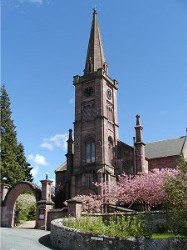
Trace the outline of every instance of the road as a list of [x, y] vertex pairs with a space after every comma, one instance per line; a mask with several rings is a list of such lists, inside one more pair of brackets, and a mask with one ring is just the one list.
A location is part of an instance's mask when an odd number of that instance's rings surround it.
[[13, 228], [0, 228], [0, 249], [3, 250], [42, 250], [51, 249], [56, 250], [56, 248], [52, 247], [50, 243], [50, 239], [49, 238], [50, 232], [48, 231], [33, 229]]

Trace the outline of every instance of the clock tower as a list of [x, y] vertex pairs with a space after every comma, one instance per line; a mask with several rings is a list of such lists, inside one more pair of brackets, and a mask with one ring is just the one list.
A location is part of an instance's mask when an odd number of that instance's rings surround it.
[[105, 58], [98, 22], [96, 9], [94, 10], [88, 47], [84, 72], [83, 76], [75, 75], [73, 81], [75, 88], [75, 111], [74, 134], [74, 147], [73, 162], [72, 166], [67, 166], [67, 170], [71, 167], [70, 188], [70, 197], [73, 197], [77, 194], [99, 194], [101, 191], [93, 185], [93, 182], [108, 181], [114, 181], [115, 179], [114, 171], [115, 167], [115, 158], [118, 136], [117, 105], [117, 81], [110, 78], [108, 74], [108, 67]]

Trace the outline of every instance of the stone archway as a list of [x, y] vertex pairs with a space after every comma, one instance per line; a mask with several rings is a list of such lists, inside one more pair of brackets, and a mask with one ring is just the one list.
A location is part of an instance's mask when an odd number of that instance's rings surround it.
[[2, 219], [1, 217], [2, 223], [1, 221], [2, 226], [7, 227], [13, 227], [14, 225], [14, 208], [16, 200], [21, 193], [25, 192], [29, 192], [33, 193], [36, 199], [36, 204], [41, 198], [41, 192], [40, 188], [36, 185], [30, 182], [21, 182], [11, 187], [6, 196], [2, 207]]

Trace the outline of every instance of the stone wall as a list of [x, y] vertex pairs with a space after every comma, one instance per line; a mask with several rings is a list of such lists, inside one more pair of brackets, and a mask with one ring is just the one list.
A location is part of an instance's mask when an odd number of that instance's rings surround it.
[[173, 238], [160, 240], [158, 239], [147, 239], [143, 237], [137, 238], [132, 237], [126, 238], [121, 238], [109, 237], [81, 232], [78, 230], [73, 229], [63, 226], [63, 219], [57, 219], [51, 222], [51, 234], [50, 238], [52, 246], [57, 247], [60, 249], [67, 250], [71, 249], [78, 250], [82, 249], [91, 250], [101, 250], [105, 249], [110, 250], [129, 250], [134, 249], [132, 250], [146, 249], [153, 250], [157, 249], [162, 250], [168, 249], [173, 250], [182, 250], [187, 249], [187, 239], [181, 239]]
[[153, 211], [149, 212], [143, 212], [141, 213], [144, 217], [143, 221], [146, 228], [148, 232], [154, 233], [152, 232], [162, 233], [161, 229], [162, 230], [167, 229], [167, 216], [166, 212], [162, 211]]
[[114, 213], [102, 214], [94, 214], [94, 216], [102, 216], [103, 220], [105, 221], [109, 220], [110, 217], [115, 215], [116, 216], [123, 216], [127, 217], [136, 216], [141, 216], [142, 214], [143, 219], [143, 223], [147, 231], [151, 233], [155, 232], [160, 233], [162, 233], [158, 231], [163, 229], [160, 228], [166, 229], [167, 227], [167, 217], [166, 212], [162, 211], [152, 211], [148, 212], [139, 212], [119, 213], [119, 212], [115, 214]]
[[66, 208], [58, 209], [50, 209], [52, 210], [48, 211], [47, 222], [47, 230], [50, 230], [51, 222], [51, 221], [56, 219], [61, 218], [67, 217], [68, 213], [67, 212], [67, 208], [65, 207]]
[[176, 168], [178, 160], [179, 160], [179, 156], [172, 156], [168, 157], [165, 157], [161, 158], [151, 159], [148, 161], [149, 169], [149, 171], [155, 168], [163, 169], [166, 168]]

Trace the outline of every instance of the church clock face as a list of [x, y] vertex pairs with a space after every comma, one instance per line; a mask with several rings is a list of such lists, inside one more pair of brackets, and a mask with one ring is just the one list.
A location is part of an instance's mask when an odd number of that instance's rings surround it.
[[112, 97], [112, 93], [111, 89], [107, 89], [107, 97], [110, 101]]
[[94, 91], [95, 90], [91, 87], [88, 87], [84, 89], [84, 95], [85, 97], [89, 97], [93, 95]]

